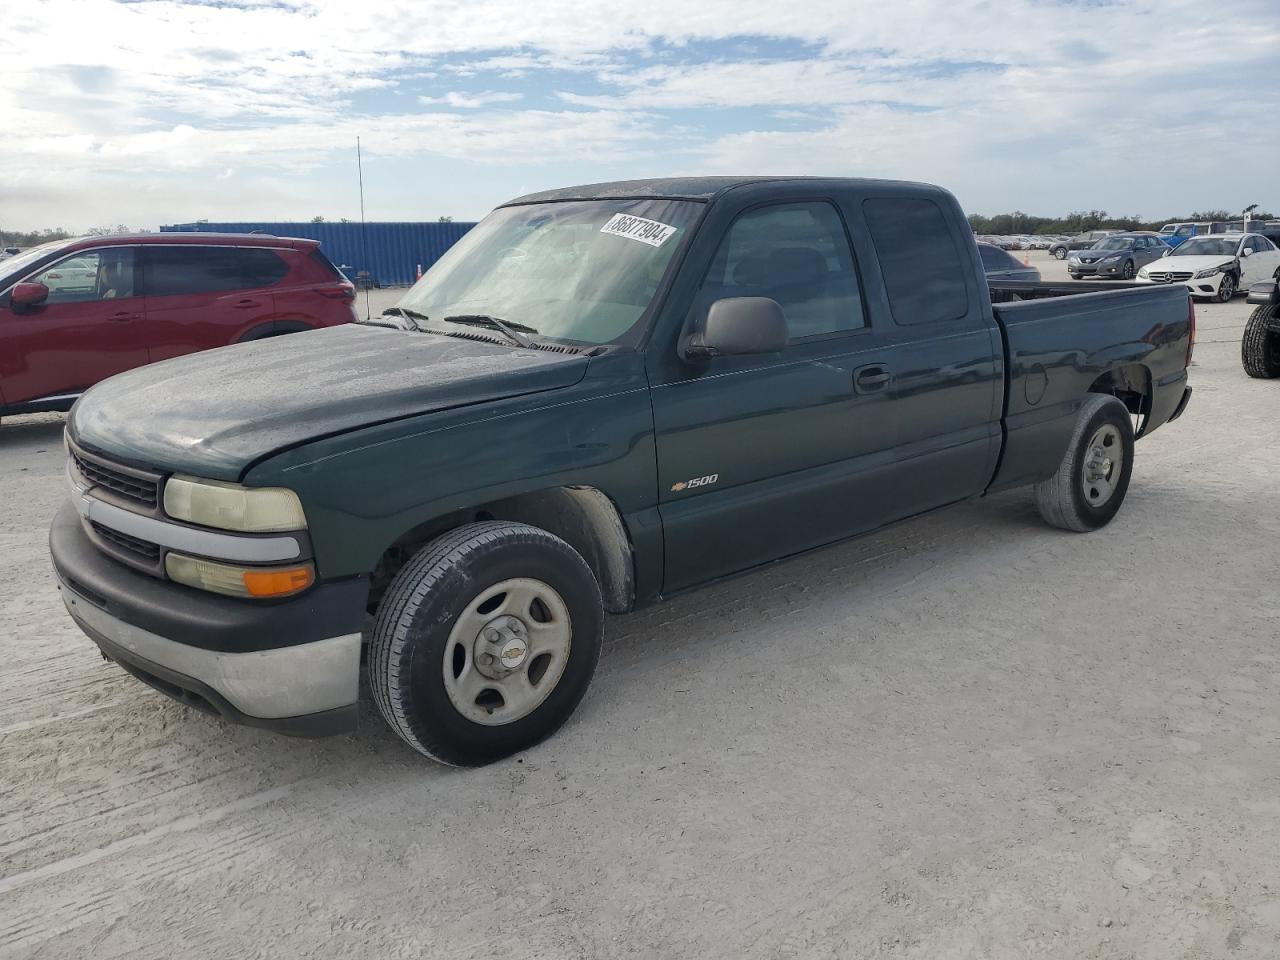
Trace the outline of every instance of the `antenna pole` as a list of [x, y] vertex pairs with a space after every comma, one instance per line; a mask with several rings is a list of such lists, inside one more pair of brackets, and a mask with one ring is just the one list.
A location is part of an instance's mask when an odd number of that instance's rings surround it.
[[[370, 295], [369, 290], [372, 279], [368, 266], [368, 258], [367, 237], [365, 223], [365, 211], [363, 187], [362, 160], [360, 141], [361, 137], [357, 136], [357, 153], [358, 175], [361, 222], [361, 234], [362, 256], [365, 274], [366, 312], [366, 320], [371, 319]], [[357, 278], [361, 272], [357, 271]]]

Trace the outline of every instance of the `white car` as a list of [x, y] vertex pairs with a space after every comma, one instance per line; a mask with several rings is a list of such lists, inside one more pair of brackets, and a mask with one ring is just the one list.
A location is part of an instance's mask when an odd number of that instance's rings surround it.
[[51, 292], [68, 293], [87, 293], [95, 288], [97, 278], [96, 259], [76, 258], [62, 262], [36, 279], [45, 284]]
[[1247, 289], [1250, 284], [1272, 278], [1280, 266], [1280, 251], [1267, 238], [1255, 233], [1229, 233], [1192, 237], [1168, 252], [1163, 258], [1144, 267], [1138, 272], [1137, 281], [1141, 283], [1160, 283], [1183, 282], [1194, 297], [1214, 297], [1221, 302], [1228, 302], [1240, 288]]

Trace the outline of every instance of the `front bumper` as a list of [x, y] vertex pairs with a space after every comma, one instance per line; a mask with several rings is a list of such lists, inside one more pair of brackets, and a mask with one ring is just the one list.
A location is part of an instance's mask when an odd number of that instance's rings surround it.
[[1112, 277], [1123, 277], [1124, 261], [1123, 259], [1114, 263], [1104, 263], [1098, 262], [1086, 264], [1073, 260], [1068, 261], [1068, 271], [1081, 276]]
[[257, 603], [209, 594], [140, 573], [103, 555], [90, 541], [74, 508], [68, 504], [57, 513], [50, 532], [50, 551], [63, 600], [72, 618], [109, 658], [140, 679], [177, 700], [230, 721], [298, 735], [319, 736], [351, 731], [356, 724], [361, 633], [368, 587], [362, 579], [319, 585], [299, 597], [274, 603]]
[[1187, 279], [1157, 280], [1140, 276], [1136, 279], [1138, 283], [1160, 285], [1175, 283], [1183, 285], [1193, 297], [1216, 297], [1224, 274], [1220, 272], [1210, 277], [1197, 279], [1191, 278]]

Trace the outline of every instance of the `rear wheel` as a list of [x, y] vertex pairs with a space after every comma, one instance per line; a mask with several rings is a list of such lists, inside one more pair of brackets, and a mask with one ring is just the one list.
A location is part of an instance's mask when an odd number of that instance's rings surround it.
[[1225, 273], [1222, 277], [1216, 296], [1218, 301], [1224, 303], [1229, 302], [1235, 294], [1237, 285], [1235, 275], [1230, 273]]
[[397, 574], [380, 604], [369, 649], [369, 675], [376, 705], [392, 729], [417, 751], [433, 759], [453, 765], [481, 765], [530, 747], [556, 731], [569, 718], [587, 689], [599, 657], [604, 621], [600, 589], [589, 566], [570, 545], [545, 530], [522, 524], [494, 521], [463, 526], [428, 544]]
[[1065, 248], [1058, 247], [1054, 250], [1053, 254], [1055, 258], [1061, 261], [1067, 259], [1067, 252]]
[[1076, 427], [1061, 463], [1053, 476], [1035, 485], [1036, 504], [1043, 519], [1053, 526], [1077, 532], [1087, 532], [1105, 526], [1117, 513], [1125, 497], [1132, 470], [1134, 442], [1133, 424], [1128, 409], [1115, 397], [1091, 393], [1079, 411]]
[[1242, 341], [1242, 361], [1245, 372], [1252, 378], [1269, 379], [1280, 377], [1280, 333], [1270, 328], [1280, 317], [1280, 305], [1270, 304], [1258, 307], [1251, 315], [1246, 325]]

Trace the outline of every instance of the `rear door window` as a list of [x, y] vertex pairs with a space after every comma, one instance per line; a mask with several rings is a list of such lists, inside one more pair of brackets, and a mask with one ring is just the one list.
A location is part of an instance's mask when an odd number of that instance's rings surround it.
[[247, 286], [244, 280], [237, 248], [228, 246], [148, 246], [144, 248], [144, 291], [147, 296], [158, 297], [227, 291]]
[[883, 197], [864, 200], [863, 210], [880, 265], [894, 320], [901, 325], [945, 322], [959, 319], [968, 314], [967, 274], [969, 261], [963, 256], [940, 207], [932, 199]]

